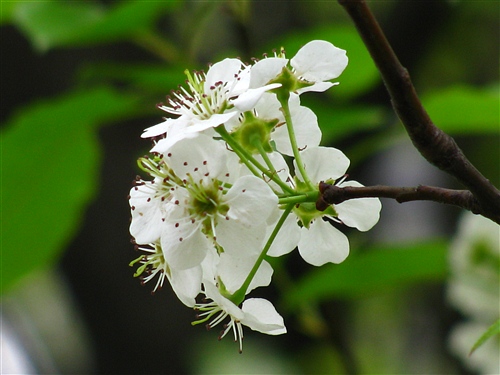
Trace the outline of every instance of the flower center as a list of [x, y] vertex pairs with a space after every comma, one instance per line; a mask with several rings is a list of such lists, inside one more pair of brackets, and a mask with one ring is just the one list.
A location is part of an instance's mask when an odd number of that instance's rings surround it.
[[188, 188], [190, 199], [188, 203], [188, 211], [191, 217], [202, 223], [202, 231], [207, 235], [215, 236], [215, 228], [219, 217], [224, 218], [229, 210], [229, 206], [223, 202], [224, 190], [219, 180], [213, 179], [207, 186], [201, 182], [198, 184], [193, 183], [189, 184]]

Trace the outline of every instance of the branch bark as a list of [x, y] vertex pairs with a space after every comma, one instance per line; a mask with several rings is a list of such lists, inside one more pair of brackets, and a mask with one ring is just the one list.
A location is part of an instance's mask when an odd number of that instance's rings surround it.
[[320, 182], [319, 189], [321, 194], [319, 199], [316, 203], [317, 210], [323, 210], [332, 204], [339, 204], [347, 200], [360, 198], [381, 197], [394, 199], [400, 203], [425, 200], [452, 205], [466, 209], [476, 214], [481, 214], [500, 224], [500, 213], [484, 215], [481, 205], [470, 191], [466, 190], [456, 190], [430, 186], [404, 187], [380, 186], [382, 185], [361, 187], [341, 187]]
[[500, 191], [472, 165], [452, 138], [434, 125], [422, 104], [411, 81], [408, 71], [402, 66], [373, 15], [364, 0], [338, 0], [353, 20], [356, 27], [380, 72], [391, 98], [392, 106], [403, 124], [414, 145], [425, 159], [437, 167], [453, 176], [469, 189], [475, 200], [473, 212], [480, 214], [497, 222], [496, 218], [500, 215]]

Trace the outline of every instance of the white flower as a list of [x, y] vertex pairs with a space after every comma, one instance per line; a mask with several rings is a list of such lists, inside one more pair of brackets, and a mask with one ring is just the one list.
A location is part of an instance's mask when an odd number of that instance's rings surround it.
[[159, 124], [146, 129], [142, 136], [143, 138], [154, 137], [167, 134], [166, 138], [161, 139], [151, 152], [165, 153], [170, 147], [181, 139], [193, 137], [195, 133], [201, 132], [221, 125], [243, 111], [251, 109], [265, 91], [280, 86], [276, 84], [250, 89], [250, 67], [244, 65], [239, 59], [226, 59], [211, 66], [206, 75], [202, 72], [196, 72], [192, 75], [188, 74], [188, 90], [182, 88], [176, 92], [172, 92], [172, 96], [167, 98], [166, 104], [162, 104], [158, 107], [171, 115], [179, 116], [174, 119], [169, 118]]
[[153, 293], [163, 286], [165, 276], [169, 281], [173, 290], [177, 296], [186, 306], [191, 307], [195, 306], [195, 298], [201, 292], [202, 266], [197, 266], [190, 269], [182, 270], [178, 270], [170, 268], [165, 260], [161, 246], [158, 242], [145, 246], [137, 246], [137, 249], [145, 253], [135, 260], [130, 263], [131, 266], [137, 263], [141, 264], [134, 275], [137, 277], [139, 276], [144, 284], [159, 276], [152, 292]]
[[320, 40], [315, 40], [304, 45], [290, 61], [282, 57], [267, 58], [259, 61], [252, 67], [250, 87], [260, 87], [265, 85], [279, 75], [289, 62], [291, 72], [298, 81], [308, 84], [293, 90], [299, 94], [310, 91], [322, 92], [339, 83], [326, 82], [338, 77], [343, 71], [347, 65], [348, 61], [345, 50], [340, 49], [328, 42]]
[[221, 294], [216, 286], [210, 281], [205, 280], [203, 284], [204, 286], [204, 294], [209, 301], [195, 305], [195, 309], [201, 312], [196, 316], [201, 319], [192, 323], [195, 324], [209, 321], [206, 326], [209, 330], [214, 327], [229, 317], [230, 321], [224, 325], [219, 337], [220, 340], [232, 329], [235, 341], [239, 342], [239, 352], [242, 353], [243, 326], [246, 326], [255, 331], [271, 335], [277, 335], [286, 333], [286, 330], [283, 319], [276, 310], [270, 301], [259, 298], [251, 298], [246, 300], [242, 303], [241, 308], [225, 297]]
[[[381, 205], [379, 198], [362, 198], [351, 200], [332, 206], [324, 211], [317, 211], [313, 202], [301, 204], [292, 211], [296, 215], [291, 215], [285, 222], [275, 242], [271, 247], [268, 254], [272, 256], [279, 256], [289, 252], [297, 245], [299, 252], [305, 261], [317, 267], [328, 262], [340, 263], [349, 255], [349, 245], [347, 237], [341, 232], [330, 224], [329, 220], [354, 227], [361, 231], [367, 231], [378, 222]], [[338, 149], [326, 147], [313, 147], [300, 152], [307, 174], [313, 183], [318, 184], [322, 181], [336, 181], [344, 175], [349, 165], [349, 159]], [[335, 184], [340, 187], [347, 186], [363, 186], [355, 181], [342, 182]], [[296, 163], [294, 170], [298, 170]], [[299, 236], [294, 232], [300, 232]], [[299, 223], [300, 229], [296, 228]]]
[[163, 161], [146, 158], [142, 158], [138, 161], [148, 170], [150, 175], [155, 178], [151, 181], [144, 181], [138, 177], [134, 183], [134, 187], [130, 190], [129, 201], [131, 209], [132, 220], [130, 226], [130, 232], [137, 244], [149, 244], [159, 240], [163, 228], [163, 220], [165, 213], [166, 202], [170, 201], [172, 184], [170, 180], [175, 178]]
[[167, 262], [174, 268], [187, 269], [196, 266], [202, 262], [208, 250], [215, 246], [221, 246], [226, 252], [240, 254], [250, 254], [259, 252], [266, 232], [266, 220], [278, 203], [278, 199], [269, 186], [260, 178], [248, 175], [240, 176], [238, 171], [230, 170], [228, 166], [234, 167], [234, 163], [231, 159], [237, 157], [224, 147], [222, 143], [200, 133], [198, 137], [184, 140], [175, 144], [164, 159], [182, 183], [175, 183], [165, 209], [164, 223], [161, 235], [161, 242]]

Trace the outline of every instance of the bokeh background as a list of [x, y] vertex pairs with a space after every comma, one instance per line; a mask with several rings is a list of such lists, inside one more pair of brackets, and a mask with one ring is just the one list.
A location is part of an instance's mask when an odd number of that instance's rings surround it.
[[[316, 268], [304, 263], [296, 253], [274, 262], [273, 286], [254, 293], [270, 299], [284, 317], [289, 332], [282, 336], [268, 336], [245, 330], [244, 352], [240, 356], [230, 337], [218, 343], [217, 332], [190, 326], [195, 314], [178, 301], [168, 285], [151, 297], [152, 285], [141, 286], [128, 263], [138, 256], [130, 242], [128, 192], [138, 171], [135, 160], [149, 151], [150, 141], [139, 138], [144, 128], [159, 123], [164, 114], [154, 106], [184, 81], [183, 70], [206, 69], [208, 63], [238, 56], [245, 62], [283, 46], [290, 58], [308, 40], [325, 39], [346, 50], [350, 61], [337, 86], [324, 94], [303, 94], [302, 103], [316, 111], [323, 134], [323, 144], [341, 148], [351, 160], [350, 177], [367, 185], [417, 186], [423, 184], [461, 189], [456, 181], [426, 163], [414, 150], [392, 110], [381, 79], [345, 11], [334, 1], [161, 1], [1, 2], [1, 58], [2, 204], [1, 263], [2, 373], [190, 374], [223, 373], [366, 374], [468, 374], [493, 372], [498, 364], [498, 335], [468, 359], [460, 347], [470, 348], [481, 333], [480, 329], [459, 345], [451, 338], [458, 324], [481, 318], [486, 327], [498, 318], [498, 226], [460, 224], [461, 210], [427, 202], [398, 204], [384, 198], [381, 222], [368, 233], [346, 231], [351, 243], [351, 255], [344, 263]], [[496, 1], [434, 1], [374, 1], [369, 3], [403, 65], [408, 68], [425, 105], [436, 124], [454, 137], [465, 153], [485, 176], [500, 187], [499, 34], [500, 3]], [[449, 296], [458, 271], [451, 260], [453, 251], [472, 238], [484, 243], [481, 260], [475, 263], [487, 271], [484, 285], [468, 292], [480, 318]], [[488, 234], [462, 233], [471, 228], [490, 228]]]

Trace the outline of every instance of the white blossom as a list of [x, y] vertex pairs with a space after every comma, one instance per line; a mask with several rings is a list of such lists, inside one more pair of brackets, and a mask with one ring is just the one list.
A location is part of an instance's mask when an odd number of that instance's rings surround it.
[[320, 40], [314, 40], [303, 46], [292, 59], [288, 60], [283, 56], [266, 58], [259, 61], [252, 67], [251, 76], [250, 87], [261, 87], [267, 84], [278, 76], [287, 65], [289, 63], [291, 73], [300, 82], [308, 84], [294, 90], [299, 94], [310, 91], [322, 92], [339, 83], [332, 83], [328, 81], [338, 77], [343, 71], [347, 65], [348, 59], [346, 55], [346, 51], [336, 47], [332, 44], [328, 42]]
[[[271, 247], [268, 255], [279, 256], [291, 252], [296, 245], [300, 254], [306, 262], [316, 266], [322, 265], [328, 262], [341, 263], [349, 255], [349, 243], [347, 237], [339, 230], [331, 225], [329, 221], [341, 223], [365, 232], [378, 222], [381, 205], [379, 198], [361, 198], [347, 201], [330, 207], [331, 211], [317, 211], [314, 203], [302, 203], [292, 211], [294, 215], [287, 219], [282, 229], [282, 234], [278, 234], [277, 241]], [[349, 165], [349, 159], [338, 149], [327, 147], [312, 147], [301, 152], [301, 156], [307, 174], [311, 181], [317, 185], [322, 181], [338, 181], [337, 186], [363, 186], [355, 181], [341, 181]], [[297, 172], [298, 168], [294, 160], [295, 169]], [[294, 232], [300, 232], [299, 236]]]
[[255, 331], [271, 335], [277, 335], [286, 333], [286, 329], [283, 320], [270, 301], [260, 298], [251, 298], [244, 301], [240, 307], [221, 294], [216, 286], [209, 280], [205, 280], [203, 284], [206, 301], [196, 305], [195, 309], [199, 311], [198, 317], [198, 321], [193, 323], [209, 322], [206, 325], [209, 330], [221, 323], [229, 316], [229, 322], [223, 325], [223, 329], [219, 335], [219, 339], [225, 337], [228, 332], [232, 330], [235, 342], [239, 342], [239, 352], [242, 353], [243, 329], [244, 325]]
[[138, 246], [137, 249], [145, 253], [129, 264], [132, 265], [139, 263], [140, 265], [134, 276], [140, 276], [144, 284], [156, 278], [158, 279], [153, 289], [153, 293], [163, 286], [166, 277], [169, 281], [173, 290], [177, 296], [186, 306], [191, 307], [195, 306], [195, 298], [201, 291], [202, 269], [201, 265], [185, 270], [178, 270], [170, 268], [165, 260], [161, 246], [158, 242], [145, 246]]
[[248, 175], [239, 176], [238, 171], [230, 171], [227, 165], [235, 165], [227, 159], [235, 156], [226, 150], [223, 145], [207, 136], [201, 135], [195, 138], [183, 140], [172, 147], [170, 152], [164, 159], [182, 182], [172, 188], [170, 199], [167, 203], [161, 240], [167, 262], [173, 267], [181, 269], [191, 268], [202, 262], [208, 250], [215, 246], [221, 246], [225, 251], [246, 254], [258, 252], [266, 232], [266, 220], [278, 202], [277, 197], [268, 185], [260, 178]]
[[181, 139], [194, 137], [196, 133], [211, 129], [225, 123], [242, 112], [251, 109], [265, 91], [280, 86], [276, 84], [250, 89], [250, 67], [245, 65], [238, 59], [225, 59], [212, 65], [206, 74], [202, 72], [196, 72], [192, 75], [187, 73], [188, 77], [188, 89], [181, 87], [178, 91], [174, 91], [164, 104], [158, 105], [161, 110], [178, 117], [165, 119], [164, 122], [146, 129], [142, 135], [143, 138], [162, 136], [166, 134], [164, 138], [160, 139], [151, 152], [165, 153], [172, 146]]

